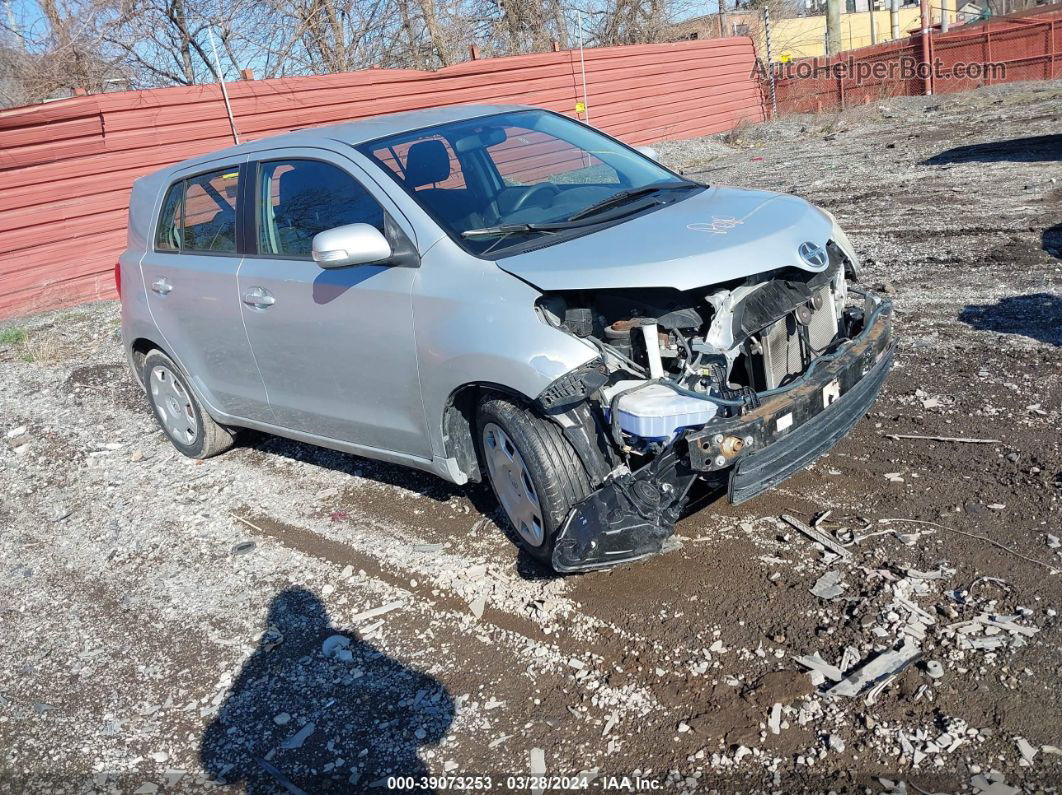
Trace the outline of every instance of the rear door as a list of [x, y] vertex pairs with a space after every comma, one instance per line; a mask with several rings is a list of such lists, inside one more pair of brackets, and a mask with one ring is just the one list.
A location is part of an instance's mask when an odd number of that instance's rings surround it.
[[420, 391], [414, 338], [411, 293], [418, 269], [372, 264], [325, 270], [310, 259], [312, 239], [318, 232], [352, 223], [369, 223], [389, 235], [397, 223], [410, 241], [414, 231], [385, 193], [351, 161], [326, 149], [290, 148], [253, 156], [261, 159], [248, 165], [249, 182], [244, 192], [254, 216], [246, 226], [258, 253], [246, 256], [238, 277], [244, 324], [265, 383], [277, 425], [331, 439], [428, 459], [431, 455]]
[[237, 274], [242, 258], [237, 237], [237, 199], [241, 177], [241, 157], [175, 173], [175, 180], [161, 197], [153, 240], [141, 264], [150, 312], [162, 336], [167, 352], [179, 362], [199, 391], [215, 409], [235, 417], [267, 421], [271, 420], [263, 382], [255, 365], [243, 323], [237, 289]]

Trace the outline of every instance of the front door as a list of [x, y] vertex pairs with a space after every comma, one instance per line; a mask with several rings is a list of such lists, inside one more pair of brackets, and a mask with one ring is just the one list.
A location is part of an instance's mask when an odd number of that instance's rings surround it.
[[351, 223], [369, 223], [384, 232], [385, 211], [395, 218], [399, 213], [378, 187], [365, 178], [351, 161], [321, 149], [277, 150], [248, 170], [255, 174], [253, 240], [257, 254], [244, 259], [238, 278], [244, 323], [267, 390], [270, 407], [279, 426], [363, 446], [428, 458], [431, 454], [421, 399], [414, 340], [411, 293], [418, 269], [372, 264], [322, 270], [310, 257], [313, 237], [320, 231]]
[[180, 174], [163, 196], [153, 240], [148, 246], [141, 264], [149, 310], [161, 334], [166, 350], [182, 367], [201, 395], [217, 410], [236, 417], [269, 421], [270, 415], [262, 380], [255, 365], [243, 323], [237, 292], [237, 274], [241, 261], [237, 245], [237, 196], [239, 192], [240, 162], [227, 161]]

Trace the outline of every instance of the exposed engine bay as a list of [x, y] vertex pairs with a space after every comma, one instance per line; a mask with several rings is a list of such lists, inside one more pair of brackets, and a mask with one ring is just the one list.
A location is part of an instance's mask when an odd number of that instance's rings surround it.
[[[818, 272], [786, 267], [732, 282], [687, 291], [659, 288], [552, 293], [538, 301], [545, 321], [591, 344], [600, 354], [596, 360], [554, 383], [538, 397], [540, 407], [556, 416], [578, 408], [594, 422], [613, 467], [601, 488], [574, 510], [558, 540], [553, 564], [561, 571], [584, 570], [658, 552], [680, 513], [691, 485], [699, 477], [729, 486], [731, 501], [744, 501], [810, 463], [829, 448], [854, 422], [826, 436], [813, 432], [819, 414], [872, 369], [860, 364], [856, 378], [850, 373], [856, 341], [867, 336], [869, 321], [889, 312], [888, 303], [846, 285], [850, 262], [833, 242], [828, 243], [829, 264]], [[766, 471], [742, 478], [741, 467], [765, 458], [768, 448], [791, 434], [799, 444], [787, 460], [772, 460]], [[875, 365], [890, 348], [887, 330], [873, 347]], [[888, 365], [879, 368], [883, 381]]]

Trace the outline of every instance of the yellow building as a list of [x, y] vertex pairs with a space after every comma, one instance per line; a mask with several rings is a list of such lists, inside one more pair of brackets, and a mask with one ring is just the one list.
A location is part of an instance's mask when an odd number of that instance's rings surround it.
[[[771, 33], [772, 60], [779, 61], [807, 57], [826, 55], [826, 17], [823, 15], [772, 20]], [[849, 13], [841, 15], [841, 46], [843, 50], [857, 49], [892, 39], [890, 11], [882, 11]], [[905, 6], [898, 10], [900, 37], [906, 36], [911, 29], [919, 25], [920, 10], [918, 6]], [[762, 22], [755, 31], [749, 26], [750, 35], [754, 35], [758, 53], [766, 54]], [[873, 15], [875, 35], [872, 39], [871, 15]]]
[[[824, 56], [826, 52], [826, 15], [772, 19], [771, 34], [772, 58], [775, 62], [807, 57]], [[671, 40], [682, 40], [717, 37], [721, 27], [726, 35], [747, 35], [752, 37], [761, 56], [766, 56], [762, 12], [734, 11], [726, 14], [722, 21], [715, 15], [708, 15], [684, 21], [673, 26]], [[890, 10], [877, 10], [841, 14], [841, 45], [843, 50], [857, 49], [892, 39]], [[901, 38], [916, 30], [921, 22], [919, 5], [906, 5], [898, 9], [899, 34]], [[955, 0], [941, 0], [932, 3], [932, 23], [939, 23], [941, 13], [947, 14], [949, 24], [956, 23]], [[872, 38], [871, 16], [874, 21]]]

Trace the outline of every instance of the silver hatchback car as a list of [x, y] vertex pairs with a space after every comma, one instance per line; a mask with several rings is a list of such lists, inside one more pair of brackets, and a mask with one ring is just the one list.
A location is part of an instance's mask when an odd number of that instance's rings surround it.
[[851, 244], [831, 215], [794, 196], [706, 185], [682, 178], [642, 152], [565, 116], [529, 107], [463, 106], [395, 115], [289, 133], [188, 160], [136, 181], [131, 195], [128, 246], [117, 265], [127, 356], [162, 428], [180, 452], [200, 459], [225, 450], [243, 427], [429, 471], [457, 484], [488, 478], [524, 550], [561, 572], [581, 571], [639, 559], [661, 551], [698, 478], [727, 491], [740, 503], [777, 484], [827, 451], [869, 410], [891, 365], [890, 304], [856, 285], [860, 266]]

